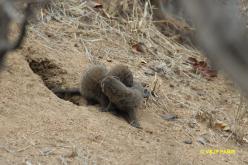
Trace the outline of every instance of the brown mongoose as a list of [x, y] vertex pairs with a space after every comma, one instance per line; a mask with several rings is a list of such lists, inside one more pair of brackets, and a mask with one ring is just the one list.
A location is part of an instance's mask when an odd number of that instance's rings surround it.
[[107, 76], [107, 77], [103, 79], [101, 83], [101, 87], [103, 92], [108, 98], [110, 102], [107, 108], [111, 109], [116, 107], [118, 111], [127, 112], [128, 114], [128, 118], [129, 122], [132, 126], [137, 128], [141, 128], [139, 123], [136, 117], [136, 111], [142, 102], [143, 98], [142, 88], [143, 88], [139, 83], [135, 83], [134, 86], [130, 87], [125, 86], [121, 81], [116, 78], [112, 76]]

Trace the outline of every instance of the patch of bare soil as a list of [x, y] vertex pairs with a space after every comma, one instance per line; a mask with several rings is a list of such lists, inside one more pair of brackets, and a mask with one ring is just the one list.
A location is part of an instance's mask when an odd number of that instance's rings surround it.
[[[133, 4], [132, 17], [125, 19], [112, 18], [106, 11], [89, 7], [89, 5], [78, 0], [52, 2], [49, 8], [42, 10], [42, 16], [40, 21], [30, 25], [28, 35], [22, 49], [9, 55], [6, 64], [6, 69], [0, 73], [0, 164], [110, 164], [182, 164], [186, 165], [191, 164], [248, 164], [248, 157], [245, 139], [247, 124], [247, 116], [235, 114], [242, 111], [244, 103], [240, 104], [240, 95], [232, 83], [220, 74], [209, 81], [199, 74], [192, 71], [192, 65], [186, 62], [189, 57], [205, 60], [196, 50], [186, 48], [172, 41], [160, 33], [151, 22], [150, 18], [138, 4]], [[123, 118], [115, 116], [109, 113], [99, 111], [99, 106], [87, 106], [83, 100], [79, 106], [59, 98], [49, 90], [55, 87], [75, 87], [79, 82], [80, 76], [87, 65], [94, 63], [103, 63], [110, 67], [118, 63], [124, 63], [130, 67], [136, 79], [147, 84], [153, 91], [154, 95], [149, 98], [139, 110], [138, 116], [143, 129], [137, 129], [130, 126]], [[230, 149], [235, 150], [236, 154], [203, 154], [208, 149], [216, 149], [221, 150]], [[170, 121], [172, 115], [175, 119]]]

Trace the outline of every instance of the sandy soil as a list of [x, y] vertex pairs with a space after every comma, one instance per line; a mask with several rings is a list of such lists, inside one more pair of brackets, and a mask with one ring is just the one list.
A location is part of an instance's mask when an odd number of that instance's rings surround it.
[[[123, 40], [118, 32], [105, 31], [102, 37], [92, 31], [88, 34], [80, 29], [76, 29], [67, 22], [66, 18], [61, 21], [51, 20], [30, 26], [28, 35], [22, 48], [16, 52], [9, 54], [6, 63], [5, 70], [1, 72], [0, 85], [0, 164], [78, 164], [102, 164], [147, 164], [194, 165], [207, 164], [248, 164], [248, 151], [245, 144], [238, 141], [234, 133], [216, 129], [212, 124], [217, 120], [226, 123], [232, 131], [235, 120], [234, 115], [239, 106], [240, 95], [231, 82], [227, 80], [220, 74], [210, 82], [200, 75], [191, 72], [191, 66], [184, 63], [188, 57], [193, 55], [189, 54], [184, 47], [174, 52], [170, 53], [166, 47], [170, 46], [169, 40], [164, 40], [163, 45], [157, 43], [158, 57], [151, 53], [133, 53], [129, 44]], [[70, 87], [78, 85], [83, 69], [91, 62], [92, 57], [97, 62], [105, 63], [109, 67], [118, 63], [126, 63], [139, 81], [151, 84], [155, 78], [152, 74], [147, 76], [144, 72], [156, 63], [169, 63], [166, 73], [158, 74], [158, 86], [155, 91], [157, 97], [151, 97], [139, 110], [139, 118], [143, 129], [136, 129], [130, 126], [123, 118], [115, 116], [109, 113], [99, 111], [99, 106], [86, 106], [84, 102], [79, 106], [59, 98], [48, 89], [55, 86]], [[234, 149], [237, 154], [219, 154], [213, 155], [200, 153], [207, 149]], [[161, 115], [174, 114], [179, 117], [173, 121], [164, 120]], [[245, 117], [241, 122], [244, 126], [247, 122]], [[80, 37], [84, 37], [84, 42], [78, 42]], [[192, 144], [187, 144], [183, 141], [192, 141]], [[82, 32], [82, 36], [74, 36]], [[93, 29], [95, 24], [91, 22]], [[246, 130], [242, 129], [244, 135]], [[85, 29], [88, 32], [92, 29]]]

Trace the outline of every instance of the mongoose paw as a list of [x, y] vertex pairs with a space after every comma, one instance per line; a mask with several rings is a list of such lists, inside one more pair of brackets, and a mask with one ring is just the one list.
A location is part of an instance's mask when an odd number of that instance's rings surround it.
[[132, 124], [130, 125], [136, 128], [141, 129], [142, 129], [142, 128], [138, 122], [134, 121], [133, 121], [129, 124]]
[[101, 108], [101, 112], [109, 112], [109, 109], [107, 108]]
[[113, 115], [118, 116], [119, 115], [117, 111], [113, 109], [110, 111]]

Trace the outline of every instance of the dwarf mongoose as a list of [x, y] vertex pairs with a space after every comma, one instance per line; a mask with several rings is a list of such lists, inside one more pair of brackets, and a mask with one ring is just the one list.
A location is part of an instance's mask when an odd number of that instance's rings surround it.
[[79, 88], [58, 89], [53, 89], [52, 91], [60, 98], [64, 96], [65, 94], [73, 96], [76, 95], [82, 95], [87, 101], [90, 104], [100, 103], [103, 111], [108, 109], [106, 109], [106, 108], [109, 102], [107, 98], [102, 92], [100, 84], [103, 78], [110, 75], [116, 77], [127, 86], [131, 87], [133, 84], [133, 75], [131, 71], [127, 66], [123, 65], [119, 64], [121, 65], [117, 65], [110, 69], [109, 73], [104, 65], [93, 65], [89, 66], [83, 74], [81, 80]]
[[127, 112], [128, 114], [129, 122], [132, 126], [137, 128], [141, 128], [139, 123], [136, 117], [136, 111], [140, 104], [142, 103], [143, 97], [142, 89], [138, 89], [141, 87], [135, 83], [133, 87], [128, 87], [124, 85], [121, 81], [112, 76], [107, 76], [107, 77], [103, 79], [101, 83], [101, 87], [103, 92], [108, 98], [110, 101], [110, 103], [107, 108], [111, 108], [116, 107], [118, 111]]

